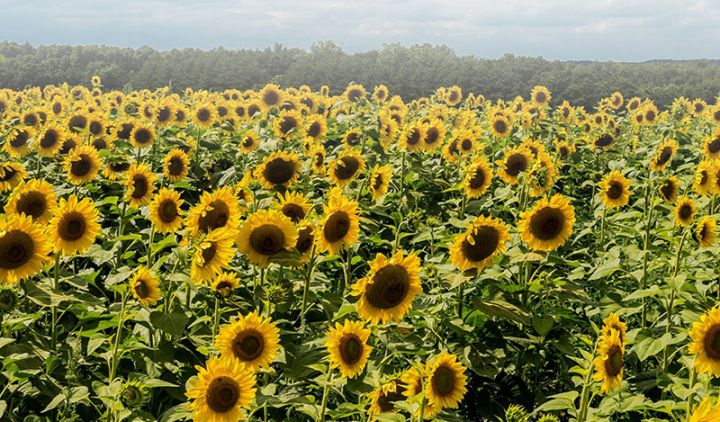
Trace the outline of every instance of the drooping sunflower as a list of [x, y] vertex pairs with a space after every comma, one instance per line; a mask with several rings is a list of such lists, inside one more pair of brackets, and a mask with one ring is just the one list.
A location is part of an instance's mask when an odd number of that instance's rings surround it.
[[44, 225], [48, 222], [52, 214], [57, 203], [53, 185], [43, 180], [33, 179], [26, 183], [19, 185], [11, 194], [5, 207], [6, 214], [24, 214], [31, 217], [35, 223]]
[[300, 169], [300, 163], [295, 153], [288, 153], [281, 151], [276, 151], [266, 157], [262, 163], [255, 169], [255, 176], [264, 188], [269, 190], [281, 185], [287, 187], [295, 183], [299, 175]]
[[560, 194], [556, 194], [550, 199], [544, 198], [538, 201], [532, 209], [522, 212], [518, 227], [522, 239], [531, 249], [541, 251], [553, 251], [565, 243], [572, 233], [575, 220], [575, 211], [568, 198]]
[[216, 294], [223, 298], [227, 298], [231, 295], [233, 291], [239, 287], [240, 281], [238, 277], [235, 273], [222, 271], [216, 278], [213, 283], [212, 287]]
[[224, 186], [212, 192], [203, 192], [198, 203], [189, 212], [186, 221], [188, 232], [190, 236], [196, 236], [202, 233], [206, 233], [219, 228], [227, 228], [231, 230], [237, 229], [240, 224], [240, 208], [237, 196], [231, 186]]
[[251, 129], [245, 132], [240, 139], [239, 147], [241, 152], [247, 154], [254, 151], [258, 148], [260, 144], [259, 139], [257, 132]]
[[285, 216], [282, 212], [274, 210], [262, 210], [250, 215], [239, 230], [236, 241], [239, 251], [246, 254], [249, 261], [254, 264], [261, 266], [267, 265], [272, 257], [282, 252], [292, 250], [297, 242], [297, 229], [289, 217]]
[[183, 151], [177, 148], [167, 153], [163, 161], [164, 176], [171, 182], [177, 182], [183, 180], [187, 175], [189, 171], [189, 156]]
[[507, 183], [511, 185], [517, 184], [519, 180], [520, 174], [526, 172], [530, 169], [532, 161], [532, 154], [530, 150], [525, 147], [515, 147], [504, 150], [503, 159], [497, 161], [500, 177]]
[[269, 367], [277, 355], [279, 348], [279, 330], [269, 317], [265, 319], [255, 311], [244, 316], [240, 315], [232, 322], [221, 327], [215, 341], [215, 346], [220, 352], [222, 357], [228, 359], [236, 359], [254, 371]]
[[661, 184], [658, 189], [661, 197], [667, 202], [671, 203], [675, 202], [679, 193], [680, 189], [680, 183], [678, 178], [674, 176], [670, 176]]
[[476, 156], [466, 169], [466, 174], [462, 184], [466, 195], [471, 198], [476, 198], [482, 196], [488, 189], [492, 181], [493, 175], [492, 169], [484, 156]]
[[357, 175], [363, 171], [365, 165], [365, 161], [359, 152], [352, 150], [345, 150], [334, 160], [330, 163], [329, 170], [330, 178], [335, 185], [344, 186], [351, 182]]
[[327, 339], [325, 345], [329, 353], [329, 360], [331, 367], [338, 368], [343, 376], [349, 378], [354, 378], [362, 372], [373, 348], [366, 343], [370, 335], [370, 330], [365, 328], [363, 322], [345, 320], [343, 325], [337, 322], [327, 333]]
[[531, 99], [533, 103], [539, 106], [544, 106], [550, 103], [551, 97], [550, 91], [544, 86], [535, 86], [531, 92]]
[[613, 170], [604, 177], [603, 178], [598, 185], [600, 189], [602, 203], [608, 208], [619, 208], [625, 206], [629, 202], [630, 190], [630, 182], [619, 170]]
[[466, 368], [457, 360], [457, 356], [443, 351], [440, 355], [436, 356], [428, 366], [426, 375], [427, 379], [424, 386], [424, 393], [427, 400], [431, 403], [441, 408], [448, 408], [453, 409], [457, 408], [467, 391], [466, 385], [467, 377], [465, 374]]
[[155, 189], [155, 182], [158, 178], [150, 169], [147, 164], [141, 163], [133, 163], [127, 172], [127, 178], [125, 181], [126, 192], [125, 193], [125, 199], [130, 206], [138, 208], [148, 204], [151, 199]]
[[602, 336], [608, 336], [612, 330], [619, 332], [619, 338], [620, 342], [624, 344], [626, 340], [627, 330], [627, 325], [621, 321], [619, 315], [613, 312], [608, 315], [603, 321]]
[[594, 381], [602, 381], [601, 392], [608, 393], [614, 390], [620, 386], [623, 376], [623, 359], [625, 350], [624, 345], [620, 340], [619, 332], [615, 330], [611, 330], [608, 334], [604, 335], [598, 345], [598, 355], [594, 361], [595, 368]]
[[357, 313], [362, 318], [374, 324], [401, 320], [410, 308], [416, 295], [422, 292], [419, 274], [420, 268], [420, 260], [416, 253], [405, 254], [400, 250], [389, 259], [381, 253], [376, 254], [375, 259], [369, 263], [370, 269], [367, 275], [352, 286], [352, 294], [359, 297], [356, 306]]
[[186, 395], [191, 401], [188, 408], [192, 413], [194, 421], [199, 422], [203, 421], [220, 422], [235, 422], [245, 419], [245, 410], [249, 410], [256, 394], [256, 377], [253, 371], [237, 360], [213, 357], [206, 362], [206, 368], [196, 366], [198, 373], [197, 377], [190, 380]]
[[37, 137], [36, 148], [38, 152], [41, 156], [51, 156], [59, 152], [62, 147], [66, 135], [64, 130], [60, 125], [48, 124], [42, 130]]
[[191, 279], [198, 284], [209, 284], [215, 279], [220, 272], [228, 267], [234, 255], [233, 240], [233, 232], [225, 228], [214, 230], [205, 236], [198, 244], [193, 255], [190, 274]]
[[153, 306], [160, 300], [161, 294], [159, 286], [159, 282], [152, 271], [144, 266], [139, 266], [130, 282], [130, 287], [133, 297], [145, 306]]
[[310, 259], [310, 255], [312, 254], [314, 249], [316, 228], [314, 224], [310, 222], [304, 221], [297, 226], [298, 237], [295, 246], [296, 251], [300, 254], [299, 261], [301, 262], [305, 262]]
[[687, 226], [691, 223], [696, 213], [696, 206], [693, 200], [685, 196], [678, 199], [675, 205], [674, 210], [675, 220], [675, 224], [682, 227]]
[[375, 165], [371, 173], [368, 187], [372, 196], [372, 201], [377, 201], [385, 195], [388, 190], [392, 172], [391, 166], [387, 164], [382, 166]]
[[79, 200], [74, 194], [67, 199], [61, 198], [49, 224], [49, 238], [54, 247], [54, 251], [64, 256], [68, 256], [86, 252], [94, 242], [101, 229], [98, 222], [99, 214], [93, 202], [89, 197]]
[[15, 162], [5, 162], [0, 164], [0, 191], [7, 191], [12, 189], [19, 185], [27, 176], [27, 172], [25, 168], [21, 163]]
[[273, 204], [274, 208], [278, 210], [293, 221], [292, 222], [296, 224], [303, 220], [310, 211], [312, 207], [311, 206], [308, 198], [301, 193], [286, 192], [285, 194], [278, 194], [278, 201]]
[[717, 180], [715, 176], [718, 170], [715, 162], [707, 160], [703, 160], [698, 165], [694, 176], [693, 185], [694, 190], [701, 196], [707, 196], [715, 194], [718, 189]]
[[315, 236], [316, 246], [320, 253], [327, 252], [334, 255], [344, 248], [348, 247], [357, 241], [359, 230], [358, 203], [350, 200], [344, 196], [340, 190], [333, 190], [329, 195], [328, 203], [323, 206], [323, 210], [324, 216], [318, 228]]
[[494, 257], [504, 252], [506, 247], [506, 243], [510, 238], [508, 227], [501, 221], [492, 217], [480, 216], [468, 225], [465, 232], [455, 237], [453, 243], [450, 248], [450, 256], [453, 263], [461, 270], [467, 270], [473, 268], [480, 270], [490, 264]]
[[656, 172], [660, 172], [664, 170], [668, 166], [678, 149], [678, 143], [673, 139], [669, 139], [660, 143], [650, 163], [650, 169]]
[[705, 248], [710, 247], [714, 244], [717, 237], [716, 228], [717, 224], [714, 218], [710, 216], [703, 216], [698, 222], [692, 234], [694, 238], [699, 244], [701, 246]]
[[162, 188], [153, 198], [149, 207], [149, 218], [155, 229], [159, 233], [175, 233], [182, 227], [183, 221], [180, 208], [184, 202], [180, 197], [180, 193], [174, 190], [166, 188]]
[[41, 271], [48, 254], [52, 247], [47, 243], [43, 228], [33, 222], [32, 218], [26, 215], [9, 214], [4, 216], [0, 216], [0, 283], [6, 283], [13, 284], [33, 276]]
[[24, 126], [20, 127], [16, 127], [12, 128], [5, 138], [4, 150], [12, 157], [21, 157], [27, 154], [29, 150], [30, 141], [34, 139], [37, 133], [35, 129], [29, 126]]

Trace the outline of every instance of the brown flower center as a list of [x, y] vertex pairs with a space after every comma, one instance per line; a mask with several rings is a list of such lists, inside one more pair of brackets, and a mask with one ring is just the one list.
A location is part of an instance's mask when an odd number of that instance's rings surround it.
[[346, 180], [352, 178], [356, 173], [360, 167], [360, 163], [358, 159], [351, 156], [347, 156], [340, 158], [340, 162], [336, 167], [334, 172], [336, 177], [341, 180]]
[[454, 391], [456, 383], [456, 377], [454, 371], [448, 367], [443, 365], [438, 367], [434, 372], [431, 379], [431, 384], [435, 393], [442, 397], [450, 395]]
[[0, 268], [7, 270], [11, 270], [16, 269], [26, 264], [33, 256], [35, 249], [35, 245], [33, 239], [25, 232], [18, 230], [14, 230], [4, 234], [0, 239]]
[[511, 155], [506, 159], [505, 164], [505, 172], [512, 177], [516, 177], [522, 172], [526, 171], [528, 167], [529, 163], [526, 156], [524, 154], [516, 153]]
[[328, 242], [333, 243], [342, 240], [347, 235], [350, 230], [350, 223], [351, 223], [349, 215], [343, 211], [336, 211], [328, 218], [326, 224], [324, 225], [323, 232], [325, 238]]
[[530, 220], [530, 230], [534, 237], [544, 240], [551, 240], [556, 238], [563, 231], [565, 224], [565, 217], [561, 210], [550, 207], [546, 207], [533, 214]]
[[397, 265], [387, 265], [375, 273], [372, 282], [367, 285], [365, 297], [370, 305], [379, 309], [391, 309], [402, 303], [409, 293], [410, 281], [410, 277], [407, 270], [403, 266]]
[[63, 215], [60, 221], [58, 229], [58, 233], [61, 238], [66, 241], [75, 241], [83, 237], [86, 231], [86, 221], [84, 215], [77, 211], [73, 211], [64, 215]]
[[24, 213], [34, 219], [41, 217], [47, 209], [47, 201], [45, 197], [41, 192], [35, 191], [30, 191], [23, 194], [18, 200], [16, 204], [16, 209], [18, 213]]
[[236, 405], [240, 398], [240, 386], [234, 379], [226, 376], [221, 376], [212, 380], [207, 389], [206, 396], [206, 401], [208, 405], [214, 412], [221, 413], [225, 413], [233, 409]]
[[281, 157], [278, 157], [268, 162], [263, 171], [263, 177], [269, 182], [275, 185], [283, 184], [291, 180], [294, 176], [296, 172], [296, 164], [291, 160], [287, 160]]
[[605, 363], [605, 370], [608, 376], [613, 377], [617, 376], [622, 370], [623, 366], [623, 354], [621, 348], [615, 344], [608, 352], [608, 357]]
[[238, 333], [232, 341], [232, 349], [235, 356], [242, 361], [252, 361], [258, 358], [263, 353], [264, 347], [264, 340], [262, 334], [253, 329], [248, 329]]
[[225, 226], [229, 220], [230, 212], [228, 205], [223, 200], [216, 200], [209, 204], [205, 211], [204, 215], [199, 218], [198, 223], [200, 230], [204, 232], [208, 232]]
[[491, 256], [498, 248], [500, 240], [500, 235], [497, 229], [487, 226], [481, 226], [473, 229], [463, 241], [461, 247], [463, 255], [467, 259], [475, 262], [479, 262]]
[[341, 340], [340, 339], [339, 349], [341, 357], [344, 363], [350, 365], [357, 363], [362, 357], [364, 346], [362, 342], [357, 335], [351, 333], [349, 334], [345, 334]]
[[281, 228], [273, 224], [263, 224], [252, 231], [249, 242], [254, 251], [263, 255], [269, 256], [281, 252], [284, 248], [286, 237], [285, 239], [285, 234]]

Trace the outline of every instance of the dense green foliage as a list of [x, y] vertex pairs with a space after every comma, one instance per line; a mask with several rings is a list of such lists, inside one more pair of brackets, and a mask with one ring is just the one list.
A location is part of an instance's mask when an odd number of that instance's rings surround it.
[[498, 59], [483, 59], [471, 56], [459, 56], [447, 46], [416, 45], [409, 47], [389, 45], [377, 50], [350, 54], [331, 42], [316, 43], [307, 51], [278, 45], [262, 50], [230, 50], [219, 48], [209, 51], [186, 49], [162, 52], [146, 47], [135, 49], [100, 46], [39, 46], [6, 42], [0, 44], [0, 86], [14, 89], [66, 82], [73, 84], [87, 84], [92, 74], [100, 74], [107, 89], [121, 89], [128, 84], [134, 88], [154, 88], [171, 84], [175, 89], [188, 87], [218, 90], [232, 88], [248, 89], [261, 87], [268, 82], [276, 82], [283, 86], [309, 85], [315, 89], [324, 84], [330, 86], [335, 94], [341, 92], [347, 84], [354, 81], [369, 87], [379, 84], [386, 84], [393, 93], [408, 99], [429, 95], [438, 86], [460, 85], [465, 92], [481, 93], [492, 99], [503, 98], [507, 99], [526, 94], [534, 85], [543, 84], [551, 89], [555, 101], [569, 100], [576, 104], [589, 107], [618, 89], [627, 97], [637, 96], [653, 98], [658, 105], [667, 105], [676, 97], [701, 98], [709, 100], [720, 91], [720, 62], [707, 60], [647, 62], [635, 63], [550, 61], [540, 58], [506, 55]]

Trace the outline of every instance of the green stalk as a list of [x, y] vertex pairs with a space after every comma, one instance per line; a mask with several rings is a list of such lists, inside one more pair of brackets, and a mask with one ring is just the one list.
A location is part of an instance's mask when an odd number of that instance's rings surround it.
[[593, 367], [598, 341], [596, 340], [593, 350], [592, 358], [590, 359], [585, 378], [584, 379], [583, 388], [581, 394], [581, 401], [580, 406], [578, 410], [578, 415], [577, 422], [585, 422], [587, 415], [587, 410], [589, 405], [589, 401], [590, 386], [592, 382]]
[[307, 310], [307, 303], [309, 287], [314, 267], [315, 259], [315, 246], [313, 245], [311, 252], [310, 258], [307, 265], [307, 269], [303, 289], [303, 293], [301, 311], [301, 331], [304, 331], [306, 321], [305, 314]]
[[[679, 272], [682, 254], [682, 249], [689, 230], [684, 228], [683, 234], [678, 245], [675, 256], [675, 261], [672, 274], [671, 279], [675, 278]], [[668, 304], [668, 308], [666, 314], [667, 315], [665, 333], [669, 333], [672, 323], [672, 317], [674, 306], [675, 290], [673, 287]], [[667, 371], [669, 364], [669, 348], [667, 344], [664, 348], [663, 357], [663, 369]]]
[[[56, 350], [57, 334], [57, 310], [54, 304], [51, 307], [51, 340], [52, 350]], [[53, 291], [57, 290], [59, 283], [59, 281], [60, 253], [55, 254], [54, 274], [52, 288]]]
[[320, 422], [325, 422], [325, 416], [327, 404], [329, 393], [329, 389], [332, 378], [333, 373], [332, 366], [328, 364], [328, 368], [326, 374], [326, 381], [324, 386], [322, 399], [321, 404], [321, 409], [319, 419]]

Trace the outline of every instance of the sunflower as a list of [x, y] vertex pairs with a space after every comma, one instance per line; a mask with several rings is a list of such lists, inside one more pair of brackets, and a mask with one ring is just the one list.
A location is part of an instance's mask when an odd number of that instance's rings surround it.
[[334, 189], [329, 195], [328, 203], [323, 208], [324, 216], [315, 236], [316, 246], [320, 253], [325, 252], [332, 254], [338, 254], [342, 249], [351, 245], [356, 242], [359, 234], [359, 230], [358, 203], [350, 200], [344, 196], [340, 190]]
[[311, 222], [303, 222], [298, 225], [297, 230], [298, 235], [295, 248], [300, 255], [299, 261], [306, 262], [313, 251], [313, 247], [315, 243], [315, 238], [316, 228]]
[[703, 160], [698, 165], [694, 176], [693, 185], [694, 190], [701, 196], [707, 196], [715, 194], [718, 188], [716, 175], [718, 171], [717, 166], [713, 161]]
[[278, 194], [278, 200], [273, 207], [283, 213], [286, 217], [290, 218], [292, 222], [296, 224], [305, 218], [312, 208], [308, 199], [306, 196], [300, 193], [295, 193], [287, 192], [284, 194]]
[[532, 154], [530, 150], [525, 147], [515, 147], [504, 150], [503, 159], [498, 161], [497, 162], [500, 177], [507, 183], [511, 185], [514, 185], [518, 183], [520, 174], [529, 170], [532, 162]]
[[56, 205], [56, 196], [53, 185], [43, 180], [32, 179], [26, 183], [19, 185], [11, 194], [5, 207], [6, 214], [24, 214], [31, 217], [35, 223], [46, 224], [51, 217]]
[[716, 231], [717, 224], [714, 218], [710, 216], [703, 216], [698, 222], [692, 234], [695, 239], [701, 246], [706, 248], [712, 246], [715, 242], [717, 236]]
[[712, 134], [708, 136], [703, 139], [703, 147], [702, 149], [705, 156], [710, 159], [716, 159], [720, 158], [720, 129], [716, 129]]
[[61, 198], [50, 222], [49, 231], [49, 237], [55, 251], [65, 256], [86, 252], [94, 243], [102, 228], [98, 222], [99, 214], [93, 202], [89, 197], [79, 200], [74, 194], [67, 199]]
[[239, 315], [237, 319], [221, 328], [215, 340], [215, 345], [224, 359], [236, 359], [255, 372], [261, 369], [268, 368], [278, 354], [279, 347], [279, 330], [269, 317], [265, 319], [257, 313], [253, 312], [245, 316]]
[[682, 197], [677, 200], [674, 210], [675, 220], [676, 225], [684, 227], [689, 225], [692, 221], [696, 213], [696, 208], [695, 204], [693, 200], [687, 197]]
[[404, 128], [399, 138], [399, 144], [401, 148], [410, 152], [420, 151], [423, 147], [426, 134], [426, 126], [418, 121], [407, 124]]
[[370, 405], [369, 414], [374, 415], [384, 413], [390, 413], [395, 411], [395, 407], [394, 403], [400, 401], [404, 401], [405, 397], [396, 379], [388, 382], [375, 388], [368, 396], [370, 400]]
[[510, 239], [508, 227], [503, 222], [492, 217], [479, 216], [468, 225], [465, 232], [456, 236], [450, 248], [450, 256], [453, 263], [461, 270], [467, 270], [473, 268], [480, 270], [490, 264], [495, 256], [504, 252], [506, 247], [505, 243]]
[[273, 130], [276, 136], [285, 140], [291, 140], [302, 134], [299, 130], [302, 120], [302, 118], [299, 112], [295, 110], [290, 110], [288, 111], [282, 111], [276, 119], [273, 126]]
[[611, 133], [602, 133], [593, 139], [592, 144], [592, 149], [595, 151], [600, 151], [608, 148], [614, 144], [616, 139]]
[[131, 165], [128, 161], [121, 160], [119, 161], [112, 161], [107, 164], [104, 169], [102, 173], [104, 176], [110, 180], [119, 180], [129, 169]]
[[443, 98], [446, 104], [453, 107], [461, 103], [463, 98], [462, 91], [460, 87], [456, 85], [451, 87], [447, 89]]
[[704, 314], [699, 321], [694, 322], [690, 331], [690, 336], [692, 341], [689, 346], [689, 352], [696, 355], [694, 367], [700, 373], [710, 372], [714, 376], [720, 376], [720, 307], [715, 306]]
[[399, 251], [389, 259], [381, 253], [376, 254], [375, 259], [369, 263], [370, 269], [366, 277], [359, 280], [352, 286], [352, 294], [360, 297], [355, 306], [360, 317], [374, 324], [401, 320], [412, 305], [413, 298], [422, 291], [419, 274], [420, 268], [420, 259], [415, 253], [411, 253], [406, 256], [402, 251]]
[[466, 368], [458, 361], [456, 356], [443, 351], [440, 355], [436, 356], [428, 366], [427, 371], [427, 380], [424, 384], [424, 395], [431, 404], [443, 408], [448, 408], [455, 409], [462, 400], [467, 391], [466, 384], [467, 378], [465, 374]]
[[296, 154], [292, 153], [288, 153], [281, 151], [276, 151], [264, 159], [261, 165], [258, 166], [255, 171], [255, 176], [264, 188], [269, 190], [281, 185], [287, 187], [295, 183], [298, 177], [300, 170], [300, 163]]
[[137, 148], [144, 148], [150, 146], [154, 141], [157, 135], [153, 127], [149, 125], [136, 125], [133, 129], [130, 135], [130, 143]]
[[327, 338], [325, 345], [329, 353], [330, 367], [339, 369], [343, 377], [353, 378], [360, 374], [363, 370], [373, 348], [366, 343], [370, 335], [370, 330], [365, 328], [363, 322], [358, 322], [345, 320], [343, 325], [337, 322], [327, 333]]
[[675, 153], [677, 152], [678, 146], [677, 142], [673, 139], [662, 141], [656, 150], [655, 154], [650, 163], [650, 167], [652, 171], [658, 172], [663, 171], [669, 164]]
[[237, 229], [240, 224], [240, 208], [238, 200], [232, 187], [225, 186], [212, 192], [203, 192], [198, 203], [189, 211], [186, 224], [187, 224], [188, 233], [192, 236], [196, 236], [202, 233], [206, 233], [219, 228], [227, 228], [231, 230]]
[[349, 84], [343, 94], [343, 96], [347, 101], [352, 102], [358, 102], [366, 97], [367, 93], [365, 89], [362, 85], [356, 84]]
[[297, 241], [297, 229], [289, 217], [285, 216], [282, 212], [274, 210], [262, 210], [250, 215], [239, 230], [236, 241], [239, 251], [246, 254], [249, 261], [255, 265], [266, 266], [272, 257], [282, 252], [292, 250]]
[[307, 157], [311, 158], [311, 167], [313, 171], [316, 175], [324, 175], [326, 171], [325, 164], [326, 153], [325, 149], [322, 145], [318, 144], [313, 144], [307, 152]]
[[237, 360], [213, 357], [206, 362], [206, 368], [196, 366], [198, 373], [197, 378], [193, 378], [189, 381], [186, 396], [192, 400], [188, 406], [194, 421], [229, 422], [235, 422], [245, 419], [246, 415], [243, 409], [249, 410], [256, 394], [256, 377], [252, 370]]
[[0, 164], [0, 191], [8, 191], [19, 185], [27, 176], [27, 172], [25, 168], [21, 163], [15, 162], [6, 162]]
[[488, 189], [492, 181], [493, 173], [487, 161], [484, 156], [476, 156], [466, 169], [466, 174], [462, 185], [466, 195], [471, 198], [476, 198], [482, 196]]
[[155, 189], [154, 183], [158, 177], [150, 169], [147, 164], [143, 164], [133, 163], [127, 172], [125, 199], [133, 207], [140, 207], [148, 204], [152, 196]]
[[706, 397], [688, 418], [687, 422], [714, 422], [720, 420], [720, 399], [713, 408], [712, 404], [712, 397]]
[[78, 185], [92, 181], [97, 175], [102, 164], [100, 156], [96, 149], [87, 145], [82, 145], [72, 149], [65, 159], [64, 166], [69, 181], [73, 184]]
[[357, 146], [361, 144], [362, 140], [362, 131], [358, 128], [354, 128], [346, 131], [343, 137], [343, 143], [346, 148], [352, 148]]
[[518, 228], [522, 239], [532, 250], [547, 251], [553, 251], [565, 243], [572, 233], [575, 220], [575, 211], [568, 198], [560, 194], [556, 194], [550, 199], [544, 198], [538, 201], [532, 209], [522, 212]]
[[372, 201], [377, 201], [385, 195], [388, 190], [392, 172], [391, 166], [388, 164], [381, 166], [375, 165], [371, 173], [368, 187], [372, 196]]
[[240, 284], [240, 281], [235, 273], [221, 271], [214, 281], [212, 285], [213, 289], [220, 297], [227, 298], [231, 295], [232, 291], [238, 288]]
[[531, 99], [533, 103], [541, 107], [550, 103], [551, 97], [550, 91], [546, 87], [542, 86], [535, 86], [531, 92]]
[[130, 282], [130, 286], [133, 297], [146, 306], [153, 306], [158, 302], [161, 296], [161, 292], [159, 286], [159, 282], [152, 271], [144, 266], [139, 266]]
[[9, 214], [4, 216], [0, 216], [0, 283], [15, 283], [31, 277], [40, 272], [51, 248], [47, 242], [43, 229], [40, 225], [34, 224], [32, 218], [26, 215]]
[[389, 95], [389, 93], [388, 89], [385, 85], [381, 84], [382, 85], [375, 86], [372, 96], [372, 97], [375, 101], [376, 102], [381, 104], [385, 102], [387, 99]]
[[671, 203], [675, 202], [679, 193], [680, 189], [680, 183], [677, 177], [673, 176], [669, 176], [658, 188], [660, 195], [666, 202]]
[[153, 198], [149, 207], [149, 218], [156, 231], [160, 233], [175, 233], [182, 227], [183, 221], [180, 208], [184, 202], [180, 197], [180, 193], [174, 190], [166, 188], [162, 188]]
[[12, 157], [21, 157], [27, 154], [29, 150], [30, 141], [34, 139], [36, 135], [35, 129], [26, 125], [25, 127], [18, 127], [12, 128], [5, 138], [4, 150]]
[[192, 115], [192, 119], [196, 126], [200, 128], [208, 128], [213, 125], [213, 124], [217, 118], [217, 114], [215, 108], [211, 105], [206, 103], [200, 105], [193, 111]]
[[66, 135], [64, 130], [61, 126], [50, 124], [43, 128], [37, 137], [36, 148], [40, 156], [51, 156], [59, 152], [62, 147]]
[[266, 84], [260, 92], [259, 97], [263, 104], [266, 109], [269, 109], [273, 107], [278, 106], [283, 103], [284, 95], [277, 84]]
[[252, 130], [248, 130], [241, 136], [240, 143], [239, 147], [241, 152], [247, 154], [256, 150], [259, 146], [259, 137], [256, 131]]
[[598, 346], [598, 355], [595, 360], [595, 373], [592, 378], [596, 381], [602, 381], [601, 392], [608, 393], [614, 390], [620, 386], [623, 376], [623, 369], [624, 345], [621, 341], [619, 331], [614, 330], [610, 330], [608, 334], [603, 335]]
[[193, 255], [190, 274], [191, 279], [196, 283], [209, 283], [216, 278], [221, 271], [227, 268], [234, 255], [233, 242], [233, 232], [225, 228], [213, 230], [199, 242]]
[[168, 153], [163, 160], [164, 176], [171, 182], [177, 182], [183, 180], [187, 175], [189, 171], [189, 156], [183, 151], [176, 148]]
[[503, 138], [509, 135], [511, 128], [511, 124], [505, 115], [501, 114], [502, 115], [495, 115], [490, 118], [489, 123], [490, 131], [494, 137], [499, 138]]
[[625, 206], [629, 201], [629, 197], [631, 193], [629, 188], [630, 182], [622, 173], [617, 170], [613, 170], [604, 177], [603, 178], [598, 185], [600, 189], [602, 203], [608, 208], [619, 208]]
[[[429, 401], [419, 394], [423, 394], [425, 382], [427, 381], [425, 376], [427, 364], [416, 367], [412, 367], [403, 372], [400, 376], [400, 380], [404, 386], [403, 395], [407, 398], [416, 401], [425, 401], [423, 416], [420, 420], [433, 419], [441, 410], [441, 405]], [[422, 408], [422, 403], [418, 403], [420, 404], [415, 416], [419, 416], [420, 408]]]
[[609, 336], [613, 330], [619, 332], [619, 338], [620, 342], [624, 344], [626, 340], [627, 330], [627, 325], [623, 322], [622, 322], [617, 314], [613, 312], [608, 315], [603, 321], [604, 325], [602, 331], [602, 335]]
[[329, 170], [331, 180], [335, 185], [342, 186], [346, 185], [352, 181], [363, 170], [366, 162], [358, 152], [350, 150], [345, 150], [335, 160], [330, 163]]

